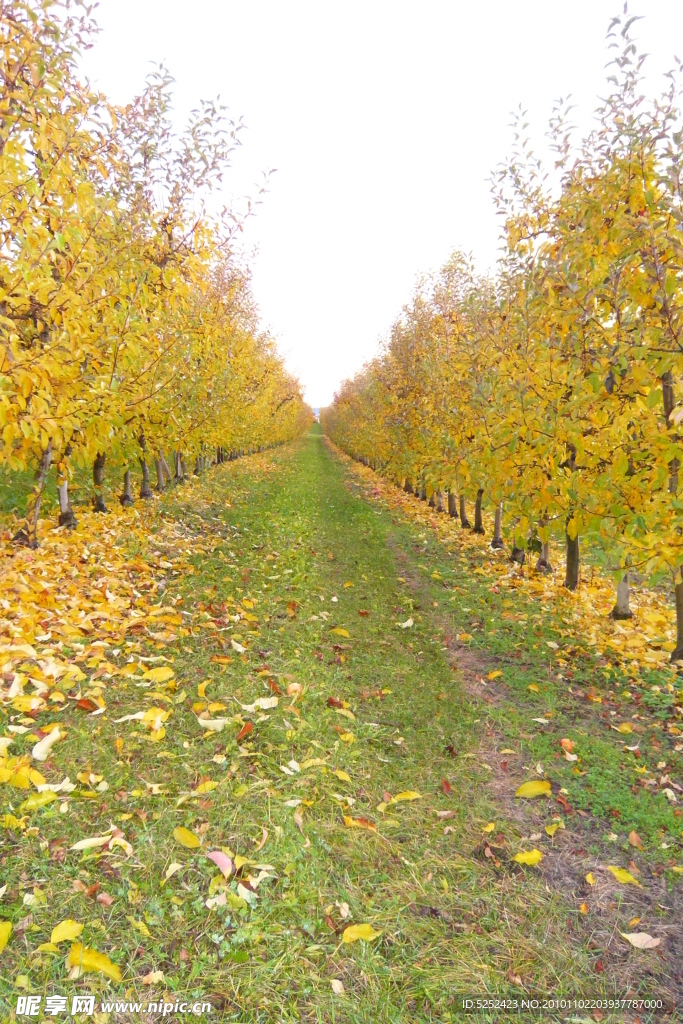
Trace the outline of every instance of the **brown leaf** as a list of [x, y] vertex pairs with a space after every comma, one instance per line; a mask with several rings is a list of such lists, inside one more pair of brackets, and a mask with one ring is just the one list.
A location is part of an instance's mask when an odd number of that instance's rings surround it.
[[631, 846], [642, 850], [643, 846], [642, 841], [638, 833], [633, 830], [628, 834], [628, 840]]
[[443, 793], [446, 795], [451, 795], [452, 788], [449, 782], [446, 778], [443, 778], [441, 784]]
[[114, 902], [114, 898], [106, 892], [101, 892], [97, 894], [96, 899], [97, 902], [105, 906], [111, 906]]

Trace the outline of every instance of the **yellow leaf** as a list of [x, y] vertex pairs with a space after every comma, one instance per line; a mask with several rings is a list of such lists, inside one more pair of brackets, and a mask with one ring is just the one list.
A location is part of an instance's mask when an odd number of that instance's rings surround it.
[[83, 929], [83, 924], [77, 922], [71, 919], [66, 919], [54, 927], [51, 934], [50, 942], [56, 944], [67, 940], [72, 941], [80, 935]]
[[70, 847], [71, 850], [82, 851], [101, 847], [111, 842], [112, 837], [109, 833], [108, 835], [93, 837], [84, 839], [77, 842]]
[[495, 828], [496, 827], [494, 822], [491, 822], [482, 828], [483, 833], [488, 833], [492, 832]]
[[550, 796], [552, 791], [551, 783], [546, 780], [533, 780], [525, 783], [520, 786], [515, 793], [515, 797], [531, 799], [543, 796]]
[[334, 708], [335, 712], [340, 715], [344, 716], [353, 721], [356, 720], [355, 716], [351, 711], [346, 708]]
[[536, 693], [540, 692], [539, 689], [538, 685], [533, 683], [528, 685], [527, 690], [528, 688], [528, 691], [536, 692]]
[[340, 740], [345, 743], [352, 743], [355, 741], [355, 737], [353, 733], [349, 732], [345, 732], [340, 734]]
[[335, 627], [330, 631], [335, 634], [346, 638], [350, 638], [350, 632], [344, 628], [340, 627]]
[[402, 791], [395, 796], [391, 798], [391, 803], [394, 803], [404, 801], [410, 801], [421, 798], [421, 794], [416, 791]]
[[200, 840], [191, 830], [181, 826], [175, 828], [173, 831], [173, 835], [176, 841], [185, 848], [194, 849], [200, 847]]
[[539, 863], [543, 858], [543, 853], [536, 849], [531, 849], [533, 850], [517, 853], [513, 858], [514, 861], [521, 864], [533, 866]]
[[559, 823], [552, 823], [552, 824], [545, 826], [545, 831], [548, 835], [552, 837], [561, 826]]
[[629, 723], [623, 722], [618, 726], [611, 727], [616, 731], [622, 734], [629, 734], [633, 732], [633, 726]]
[[339, 769], [332, 770], [332, 774], [336, 776], [339, 780], [344, 781], [350, 783], [351, 779], [347, 772]]
[[146, 937], [151, 937], [151, 934], [145, 922], [141, 920], [137, 920], [133, 917], [127, 914], [126, 918], [133, 928], [137, 930], [141, 934]]
[[75, 943], [71, 948], [67, 961], [67, 965], [72, 968], [78, 968], [82, 972], [102, 973], [117, 982], [121, 982], [121, 973], [119, 967], [110, 960], [106, 955], [89, 948], [84, 947], [79, 943]]
[[346, 581], [343, 585], [344, 589], [350, 588], [354, 586], [354, 583], [350, 581]]
[[208, 780], [205, 782], [200, 784], [194, 791], [195, 795], [205, 794], [210, 792], [217, 788], [219, 782]]
[[596, 880], [594, 875], [592, 872], [588, 872], [585, 877], [585, 881], [591, 886], [596, 884]]
[[488, 673], [487, 677], [489, 680], [493, 680], [499, 677], [503, 674], [501, 670], [495, 670]]
[[343, 931], [342, 940], [345, 943], [351, 943], [360, 940], [369, 942], [381, 935], [382, 931], [375, 930], [371, 925], [367, 924], [353, 925], [349, 926]]
[[206, 680], [198, 685], [197, 690], [198, 696], [202, 698], [206, 697], [206, 689], [209, 684], [210, 680]]
[[607, 870], [611, 872], [617, 881], [623, 884], [633, 884], [642, 887], [635, 877], [628, 871], [622, 868], [612, 866], [608, 866]]
[[585, 915], [589, 913], [589, 909], [588, 904], [584, 903], [580, 904], [579, 909], [580, 913]]
[[12, 926], [11, 922], [4, 920], [0, 920], [0, 954], [5, 947], [8, 941], [12, 931]]
[[143, 672], [143, 679], [152, 681], [158, 683], [164, 682], [174, 678], [174, 672], [169, 666], [160, 666]]
[[38, 793], [34, 793], [21, 803], [19, 808], [21, 812], [26, 812], [36, 810], [58, 799], [57, 794], [49, 790]]

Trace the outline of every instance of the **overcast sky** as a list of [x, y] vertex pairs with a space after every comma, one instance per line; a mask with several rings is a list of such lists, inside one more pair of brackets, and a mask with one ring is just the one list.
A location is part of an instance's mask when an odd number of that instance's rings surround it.
[[[300, 377], [311, 405], [327, 405], [339, 383], [370, 358], [412, 292], [418, 274], [438, 268], [455, 248], [473, 253], [482, 271], [495, 263], [499, 227], [489, 194], [489, 174], [511, 149], [510, 112], [521, 103], [530, 112], [531, 132], [541, 152], [553, 100], [571, 93], [578, 106], [576, 121], [587, 128], [598, 96], [605, 93], [605, 34], [610, 17], [623, 7], [612, 0], [492, 0], [476, 4], [466, 0], [174, 0], [101, 0], [97, 16], [102, 32], [83, 62], [90, 78], [116, 102], [124, 103], [140, 90], [154, 62], [164, 62], [176, 79], [175, 100], [179, 124], [200, 98], [220, 97], [248, 127], [225, 186], [226, 198], [252, 193], [262, 171], [276, 167], [268, 195], [245, 233], [245, 245], [253, 250], [253, 286], [264, 324], [274, 333], [291, 369]], [[676, 53], [683, 58], [683, 1], [641, 0], [629, 12], [647, 14], [635, 29], [646, 53], [654, 88]]]

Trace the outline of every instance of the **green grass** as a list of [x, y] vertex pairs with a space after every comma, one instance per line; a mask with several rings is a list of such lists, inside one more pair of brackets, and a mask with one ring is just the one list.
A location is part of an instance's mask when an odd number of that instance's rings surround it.
[[[107, 713], [93, 726], [73, 728], [58, 751], [77, 770], [89, 767], [109, 782], [108, 792], [75, 802], [65, 817], [56, 803], [37, 813], [32, 833], [4, 832], [0, 848], [0, 875], [9, 884], [0, 913], [16, 923], [27, 914], [22, 895], [38, 886], [45, 899], [27, 929], [0, 954], [4, 993], [14, 1006], [18, 975], [33, 993], [71, 992], [61, 955], [33, 952], [67, 916], [86, 923], [81, 942], [107, 952], [125, 974], [121, 987], [93, 975], [78, 984], [83, 991], [146, 993], [138, 979], [162, 969], [168, 993], [214, 1003], [213, 1020], [355, 1024], [505, 1020], [498, 1011], [463, 1017], [456, 994], [595, 993], [660, 988], [676, 967], [664, 942], [664, 956], [629, 949], [614, 930], [666, 933], [681, 883], [666, 865], [682, 854], [681, 819], [664, 797], [633, 789], [639, 779], [601, 713], [622, 709], [625, 680], [605, 678], [600, 660], [577, 655], [572, 664], [576, 686], [599, 685], [605, 696], [600, 707], [571, 695], [550, 670], [545, 640], [561, 639], [559, 613], [549, 610], [531, 628], [513, 617], [528, 601], [491, 592], [491, 581], [473, 571], [485, 558], [447, 548], [426, 530], [364, 494], [315, 430], [300, 442], [273, 454], [276, 472], [255, 474], [248, 459], [212, 472], [197, 503], [176, 489], [163, 505], [162, 517], [204, 548], [191, 557], [195, 573], [168, 584], [163, 601], [200, 609], [222, 625], [158, 648], [172, 659], [177, 681], [165, 741], [151, 745], [134, 726], [112, 721], [151, 705], [145, 691], [119, 683], [107, 691]], [[205, 850], [223, 848], [273, 866], [251, 906], [240, 899], [234, 879], [225, 886], [226, 905], [207, 910], [206, 899], [221, 891], [216, 867], [200, 852], [180, 848], [171, 835], [178, 825], [199, 833]], [[247, 714], [255, 730], [238, 744], [239, 724], [204, 738], [192, 708], [200, 682], [210, 679], [206, 698], [227, 705], [214, 715], [233, 716], [241, 704], [272, 695], [268, 677], [283, 691], [292, 680], [304, 687], [297, 703], [282, 695], [277, 709]], [[124, 820], [132, 859], [67, 851], [72, 842]], [[681, 774], [659, 701], [644, 720], [643, 758], [666, 760], [674, 777]], [[575, 811], [544, 800], [515, 805], [514, 790], [538, 761]], [[645, 888], [621, 887], [603, 871], [593, 891], [582, 879], [597, 864], [627, 865], [635, 855]], [[368, 922], [383, 934], [371, 943], [341, 943], [346, 924]], [[583, 776], [557, 754], [564, 735], [581, 745]], [[115, 901], [107, 908], [74, 889], [73, 881], [100, 885]], [[540, 868], [521, 868], [510, 857], [534, 845], [546, 853]], [[258, 625], [226, 617], [245, 598], [253, 603]], [[377, 832], [345, 826], [344, 814], [373, 821]], [[389, 805], [385, 795], [417, 790], [421, 798]], [[201, 798], [187, 795], [205, 778], [220, 784]], [[543, 830], [559, 814], [567, 827], [550, 839]], [[325, 762], [287, 775], [281, 767], [316, 759]], [[327, 705], [329, 696], [348, 703], [353, 720]], [[631, 849], [626, 838], [632, 828], [642, 836], [644, 853]], [[474, 636], [464, 656], [456, 636], [465, 630]], [[477, 681], [500, 667], [504, 675], [484, 686]], [[54, 858], [54, 839], [62, 839], [66, 857]], [[183, 868], [161, 885], [173, 860]], [[343, 982], [345, 995], [334, 995], [331, 979]], [[530, 721], [552, 712], [548, 728]], [[349, 773], [350, 783], [331, 775], [334, 769]], [[231, 642], [248, 647], [242, 658]]]

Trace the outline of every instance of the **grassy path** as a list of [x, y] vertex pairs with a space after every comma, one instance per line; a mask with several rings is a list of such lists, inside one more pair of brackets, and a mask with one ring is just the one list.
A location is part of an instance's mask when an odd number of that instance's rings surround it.
[[[42, 811], [41, 835], [22, 836], [0, 862], [8, 873], [21, 871], [32, 855], [46, 903], [0, 962], [10, 992], [20, 971], [34, 991], [63, 991], [64, 961], [34, 947], [49, 938], [49, 924], [68, 917], [87, 923], [80, 941], [107, 951], [124, 973], [120, 993], [211, 999], [217, 1019], [254, 1022], [359, 1022], [461, 1021], [455, 994], [592, 994], [633, 989], [680, 991], [680, 897], [668, 865], [680, 851], [680, 821], [665, 798], [642, 802], [620, 764], [623, 739], [599, 716], [621, 706], [607, 698], [600, 710], [574, 700], [549, 667], [546, 639], [560, 638], [561, 620], [524, 602], [525, 616], [479, 572], [472, 552], [448, 550], [432, 532], [392, 510], [314, 433], [271, 457], [271, 470], [255, 472], [248, 459], [213, 475], [191, 499], [178, 490], [161, 515], [183, 530], [193, 571], [169, 582], [163, 597], [170, 609], [193, 609], [209, 628], [155, 646], [173, 661], [174, 680], [112, 686], [94, 741], [90, 725], [71, 741], [70, 758], [106, 779], [108, 792], [61, 821], [55, 805]], [[135, 856], [104, 856], [97, 850], [50, 856], [57, 830], [65, 851], [78, 838], [103, 832], [109, 824], [121, 828]], [[159, 743], [150, 743], [139, 722], [120, 720], [153, 706], [172, 710]], [[555, 800], [514, 801], [517, 785], [539, 776], [551, 778]], [[665, 937], [661, 950], [632, 950], [618, 934], [642, 930]], [[559, 739], [570, 735], [582, 746], [581, 770], [564, 758]], [[348, 925], [368, 925], [381, 934], [369, 941], [342, 942]], [[605, 864], [636, 869], [643, 886], [618, 884]], [[545, 853], [540, 868], [522, 867], [512, 856], [535, 847]], [[238, 868], [225, 879], [206, 852], [224, 852]], [[623, 1012], [575, 1014], [583, 1020], [649, 1020]], [[590, 677], [592, 663], [577, 654], [572, 667], [578, 681]], [[179, 844], [177, 828], [187, 828], [202, 844], [194, 849]], [[82, 990], [107, 992], [104, 979], [90, 974]], [[202, 727], [200, 716], [226, 720], [221, 732]], [[466, 1017], [483, 1022], [507, 1019], [500, 1010]], [[638, 831], [644, 850], [628, 846], [627, 828]], [[670, 742], [660, 719], [654, 745]], [[92, 885], [112, 900], [98, 903]]]

